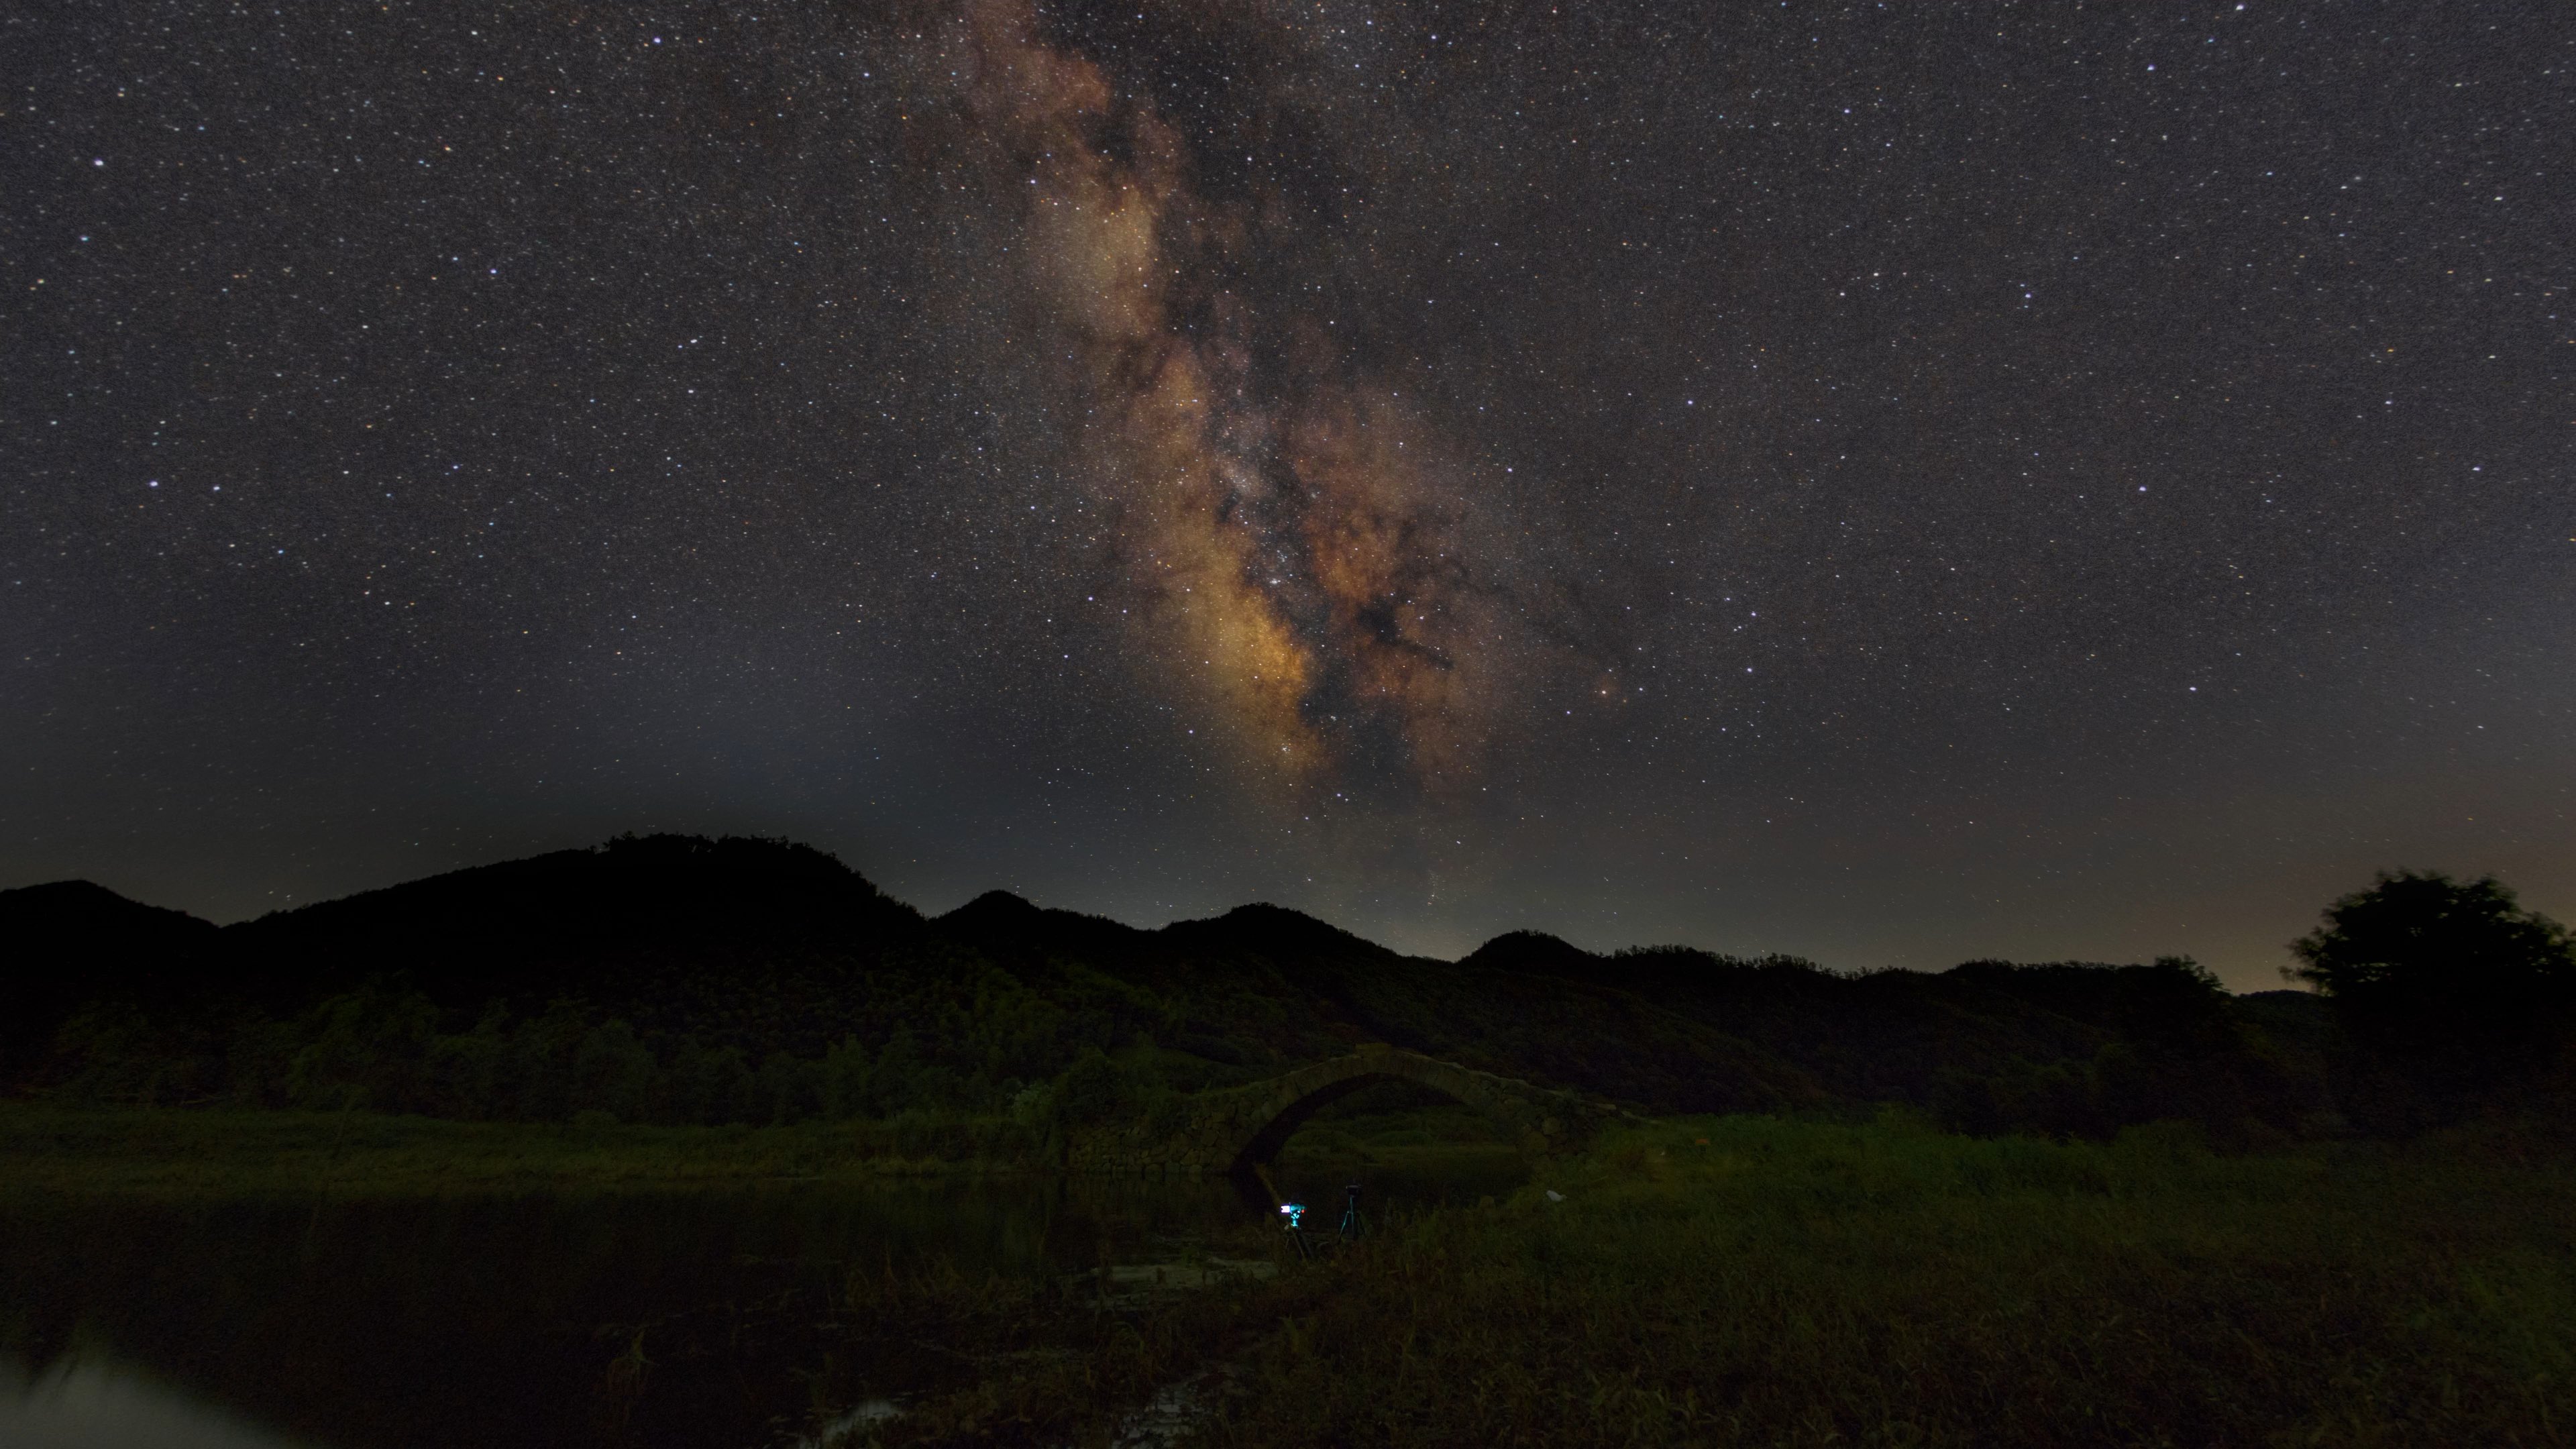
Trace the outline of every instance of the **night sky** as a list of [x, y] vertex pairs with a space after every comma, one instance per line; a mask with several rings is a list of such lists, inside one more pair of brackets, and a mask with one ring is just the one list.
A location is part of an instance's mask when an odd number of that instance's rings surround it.
[[0, 41], [0, 887], [73, 876], [221, 919], [639, 829], [784, 835], [822, 846], [925, 910], [995, 887], [1148, 925], [1266, 898], [1435, 955], [1523, 926], [1599, 947], [1648, 942], [1799, 952], [1838, 968], [2194, 953], [2242, 990], [2275, 986], [2285, 942], [2379, 867], [2498, 873], [2538, 909], [2576, 917], [2576, 21], [2564, 4], [2074, 6], [1197, 3], [172, 4], [12, 6]]

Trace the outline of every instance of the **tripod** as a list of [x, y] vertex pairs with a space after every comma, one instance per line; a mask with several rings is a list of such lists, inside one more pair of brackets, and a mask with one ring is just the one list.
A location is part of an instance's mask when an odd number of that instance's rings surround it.
[[1283, 1202], [1278, 1210], [1287, 1220], [1283, 1227], [1295, 1245], [1301, 1259], [1312, 1260], [1327, 1245], [1341, 1245], [1356, 1242], [1370, 1231], [1368, 1219], [1360, 1207], [1361, 1184], [1353, 1183], [1346, 1186], [1345, 1209], [1334, 1235], [1329, 1238], [1302, 1226], [1302, 1216], [1308, 1209], [1301, 1203]]
[[1339, 1240], [1346, 1243], [1356, 1241], [1367, 1234], [1369, 1222], [1359, 1206], [1362, 1189], [1359, 1183], [1351, 1183], [1346, 1186], [1345, 1210], [1339, 1224], [1337, 1235]]

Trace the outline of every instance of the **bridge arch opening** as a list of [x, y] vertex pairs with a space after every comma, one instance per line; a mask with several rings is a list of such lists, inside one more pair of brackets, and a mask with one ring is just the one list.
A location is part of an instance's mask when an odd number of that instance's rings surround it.
[[1527, 1157], [1545, 1155], [1564, 1141], [1567, 1127], [1554, 1093], [1403, 1050], [1379, 1046], [1304, 1068], [1278, 1080], [1237, 1122], [1229, 1147], [1219, 1159], [1237, 1173], [1262, 1168], [1273, 1162], [1289, 1139], [1323, 1109], [1382, 1082], [1404, 1081], [1459, 1102], [1496, 1124], [1504, 1142], [1517, 1145]]
[[[1297, 1099], [1252, 1133], [1231, 1165], [1237, 1172], [1274, 1166], [1296, 1136], [1310, 1126], [1334, 1125], [1343, 1114], [1330, 1109], [1352, 1107], [1371, 1114], [1380, 1111], [1391, 1114], [1450, 1106], [1463, 1108], [1491, 1132], [1457, 1139], [1454, 1146], [1488, 1146], [1527, 1151], [1522, 1124], [1456, 1094], [1399, 1072], [1366, 1072], [1329, 1083]], [[1444, 1129], [1454, 1134], [1459, 1124], [1454, 1119]]]
[[1283, 1145], [1321, 1110], [1381, 1081], [1406, 1080], [1455, 1100], [1501, 1127], [1503, 1141], [1534, 1157], [1581, 1147], [1618, 1109], [1564, 1089], [1539, 1086], [1385, 1045], [1368, 1045], [1340, 1058], [1306, 1064], [1272, 1080], [1201, 1093], [1179, 1102], [1180, 1118], [1111, 1123], [1073, 1133], [1067, 1138], [1065, 1166], [1073, 1171], [1154, 1176], [1193, 1176], [1254, 1169], [1274, 1159]]

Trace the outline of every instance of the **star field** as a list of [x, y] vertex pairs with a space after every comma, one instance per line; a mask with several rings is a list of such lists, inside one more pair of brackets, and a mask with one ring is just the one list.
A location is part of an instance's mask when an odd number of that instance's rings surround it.
[[2322, 903], [2386, 866], [2498, 872], [2543, 911], [2576, 912], [2576, 30], [2548, 6], [1985, 7], [907, 2], [899, 5], [125, 5], [0, 19], [0, 884], [78, 876], [222, 918], [637, 828], [782, 834], [817, 843], [928, 910], [995, 886], [1148, 924], [1268, 898], [1407, 948], [1452, 954], [1504, 929], [1807, 954], [1837, 967], [2194, 953], [2239, 987], [2263, 988]]

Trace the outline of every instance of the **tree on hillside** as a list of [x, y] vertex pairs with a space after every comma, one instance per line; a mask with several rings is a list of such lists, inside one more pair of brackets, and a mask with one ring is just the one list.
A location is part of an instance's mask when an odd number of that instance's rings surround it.
[[2447, 1091], [2480, 1090], [2527, 1073], [2552, 1054], [2576, 1013], [2576, 945], [2557, 922], [2520, 908], [2512, 891], [2490, 876], [2462, 883], [2440, 873], [2381, 874], [2371, 888], [2343, 897], [2327, 908], [2321, 927], [2291, 944], [2301, 964], [2283, 973], [2329, 996], [2355, 1042]]

